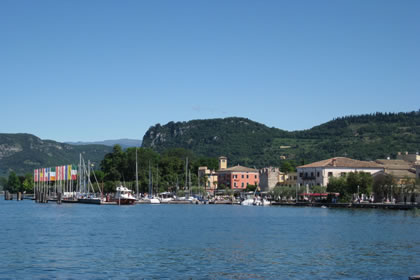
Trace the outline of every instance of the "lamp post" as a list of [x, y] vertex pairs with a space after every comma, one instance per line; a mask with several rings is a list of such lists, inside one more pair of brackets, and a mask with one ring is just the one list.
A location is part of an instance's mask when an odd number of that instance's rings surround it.
[[393, 185], [391, 185], [391, 204], [393, 201]]

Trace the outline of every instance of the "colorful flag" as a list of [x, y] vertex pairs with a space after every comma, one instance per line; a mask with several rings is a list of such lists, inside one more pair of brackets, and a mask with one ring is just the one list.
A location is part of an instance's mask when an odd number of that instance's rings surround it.
[[56, 169], [57, 168], [53, 167], [51, 168], [50, 169], [50, 181], [55, 181], [56, 179]]
[[72, 173], [71, 175], [72, 171], [72, 165], [68, 165], [67, 168], [67, 180], [71, 180], [72, 178]]
[[63, 179], [62, 173], [61, 166], [58, 166], [57, 168], [59, 175], [59, 180], [62, 181]]
[[71, 175], [71, 179], [73, 180], [77, 180], [77, 166], [73, 165], [72, 166]]
[[34, 169], [34, 182], [37, 182], [37, 169]]

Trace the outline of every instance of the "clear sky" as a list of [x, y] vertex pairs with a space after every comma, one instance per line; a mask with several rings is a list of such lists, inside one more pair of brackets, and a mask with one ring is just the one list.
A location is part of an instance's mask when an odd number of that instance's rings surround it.
[[157, 123], [165, 124], [170, 121], [236, 116], [249, 118], [267, 125], [288, 130], [308, 129], [339, 116], [362, 113], [411, 111], [420, 109], [420, 1], [354, 0], [332, 1], [314, 0], [267, 1], [227, 0], [110, 1], [102, 0], [40, 1], [0, 0], [0, 132], [7, 133], [23, 132], [58, 141], [87, 141], [122, 138], [141, 139], [148, 128]]

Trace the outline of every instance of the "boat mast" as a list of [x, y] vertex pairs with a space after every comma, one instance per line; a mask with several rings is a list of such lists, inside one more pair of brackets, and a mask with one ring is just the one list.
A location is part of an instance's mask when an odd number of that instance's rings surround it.
[[139, 194], [138, 181], [138, 165], [137, 150], [137, 146], [136, 149], [136, 193], [137, 199], [139, 198]]
[[186, 157], [186, 161], [185, 174], [185, 180], [184, 189], [186, 190], [188, 187], [188, 157]]
[[149, 195], [150, 197], [152, 192], [151, 177], [151, 171], [150, 160], [149, 162], [149, 177], [148, 175], [149, 179]]
[[81, 168], [82, 164], [82, 157], [80, 152], [79, 170], [79, 177], [78, 184], [79, 182], [78, 187], [79, 193], [83, 192], [81, 191], [82, 189], [82, 166]]

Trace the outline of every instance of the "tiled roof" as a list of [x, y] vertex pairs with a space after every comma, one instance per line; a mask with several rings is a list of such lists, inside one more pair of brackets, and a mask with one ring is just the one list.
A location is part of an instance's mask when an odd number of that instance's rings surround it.
[[399, 170], [389, 169], [385, 169], [385, 173], [393, 176], [399, 178], [406, 178], [404, 177], [411, 178], [416, 178], [416, 173], [412, 171], [408, 170]]
[[384, 166], [384, 168], [388, 169], [403, 170], [407, 170], [413, 167], [413, 164], [409, 162], [402, 160], [392, 160], [380, 159], [375, 162]]
[[219, 169], [218, 172], [258, 172], [258, 170], [256, 169], [246, 167], [238, 165], [236, 166], [224, 169]]
[[361, 161], [348, 158], [344, 157], [334, 157], [336, 158], [332, 158], [325, 160], [320, 161], [305, 165], [301, 166], [298, 166], [298, 168], [303, 168], [324, 167], [333, 167], [354, 168], [384, 168], [381, 165], [371, 161]]

